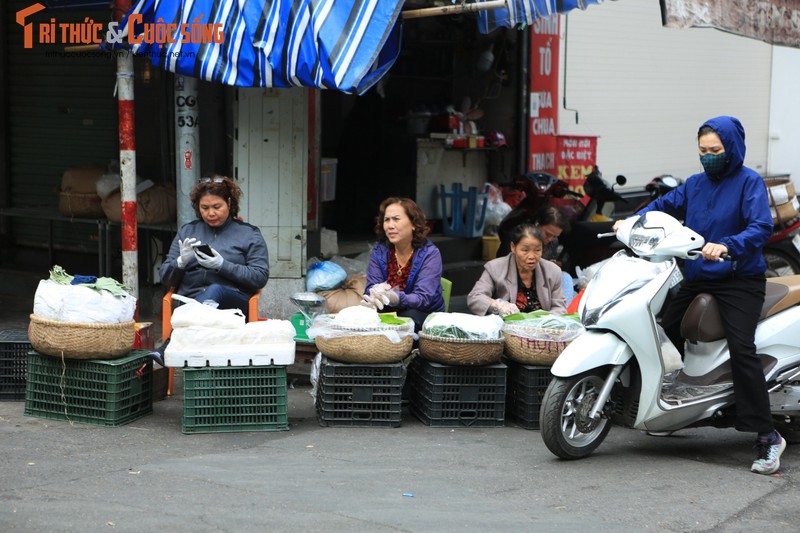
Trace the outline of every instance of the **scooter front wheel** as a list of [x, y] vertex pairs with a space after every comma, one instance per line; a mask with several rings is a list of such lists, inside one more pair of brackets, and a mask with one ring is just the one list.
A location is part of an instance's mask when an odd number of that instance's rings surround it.
[[565, 378], [554, 378], [548, 387], [543, 398], [540, 414], [541, 434], [544, 443], [551, 452], [562, 459], [579, 459], [589, 455], [603, 442], [611, 427], [610, 420], [602, 416], [596, 420], [589, 417], [605, 380], [599, 370], [591, 370], [576, 376]]

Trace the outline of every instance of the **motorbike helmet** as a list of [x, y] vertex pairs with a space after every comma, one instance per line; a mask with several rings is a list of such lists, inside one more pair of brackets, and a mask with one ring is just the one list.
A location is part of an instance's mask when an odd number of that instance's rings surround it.
[[492, 130], [487, 133], [486, 138], [486, 144], [488, 147], [495, 148], [503, 147], [507, 146], [507, 142], [504, 134], [496, 130]]

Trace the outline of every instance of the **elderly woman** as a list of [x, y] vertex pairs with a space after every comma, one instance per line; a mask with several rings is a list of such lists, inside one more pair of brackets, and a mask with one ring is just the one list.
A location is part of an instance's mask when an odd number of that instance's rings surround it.
[[506, 256], [489, 261], [485, 266], [482, 275], [468, 295], [467, 302], [471, 312], [478, 315], [495, 313], [503, 316], [519, 312], [529, 312], [541, 309], [557, 314], [563, 314], [566, 310], [566, 304], [562, 286], [562, 274], [560, 268], [542, 257], [545, 240], [539, 227], [528, 224], [521, 224], [512, 231], [510, 248], [511, 252]]
[[442, 268], [442, 259], [438, 248], [426, 238], [429, 231], [425, 215], [412, 199], [391, 196], [381, 203], [374, 230], [379, 239], [372, 249], [369, 261], [364, 299], [368, 303], [383, 311], [396, 311], [398, 316], [411, 317], [418, 331], [429, 313], [444, 310], [441, 284]]
[[[166, 259], [160, 270], [162, 281], [166, 286], [176, 286], [178, 294], [193, 298], [201, 302], [215, 300], [221, 309], [241, 309], [246, 317], [249, 297], [266, 285], [269, 275], [268, 251], [265, 241], [259, 229], [238, 219], [241, 190], [230, 178], [218, 175], [200, 180], [190, 193], [190, 200], [199, 218], [182, 226], [173, 241]], [[210, 246], [204, 249], [203, 244]]]

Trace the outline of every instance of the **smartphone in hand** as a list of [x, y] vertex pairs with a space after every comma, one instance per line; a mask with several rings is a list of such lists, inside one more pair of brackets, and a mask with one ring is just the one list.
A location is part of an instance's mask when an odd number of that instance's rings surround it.
[[211, 247], [207, 244], [200, 244], [198, 245], [194, 245], [193, 248], [195, 251], [199, 251], [205, 255], [211, 257], [213, 257], [213, 253]]

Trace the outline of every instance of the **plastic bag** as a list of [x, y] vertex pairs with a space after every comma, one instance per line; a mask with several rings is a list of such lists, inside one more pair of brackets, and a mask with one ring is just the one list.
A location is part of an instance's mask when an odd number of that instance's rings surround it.
[[306, 289], [313, 292], [336, 289], [347, 279], [347, 273], [343, 268], [335, 263], [328, 261], [321, 261], [310, 266], [307, 273], [306, 282]]
[[497, 315], [478, 316], [462, 313], [446, 313], [436, 312], [429, 315], [423, 324], [422, 333], [438, 337], [456, 339], [470, 340], [485, 339], [500, 339], [500, 332], [503, 327], [503, 319]]
[[[489, 192], [487, 200], [485, 223], [488, 228], [499, 226], [500, 222], [511, 212], [512, 208], [510, 205], [504, 202], [502, 192], [499, 187], [493, 184], [487, 184], [489, 188]], [[480, 217], [480, 213], [476, 213], [476, 217]]]
[[171, 324], [173, 329], [197, 326], [219, 329], [234, 329], [243, 328], [246, 323], [245, 317], [240, 309], [216, 309], [208, 305], [202, 304], [195, 300], [183, 297], [179, 295], [173, 295], [173, 298], [187, 303], [176, 308], [172, 313]]
[[406, 337], [410, 336], [416, 340], [418, 338], [414, 331], [414, 323], [412, 319], [405, 317], [398, 317], [383, 314], [379, 315], [380, 323], [368, 326], [364, 325], [354, 325], [350, 327], [346, 327], [341, 324], [337, 325], [336, 315], [330, 314], [316, 316], [312, 325], [307, 331], [307, 336], [311, 338], [317, 338], [321, 337], [326, 339], [344, 337], [382, 335], [387, 337], [392, 342], [397, 344], [403, 341]]
[[526, 339], [557, 342], [570, 342], [586, 330], [572, 315], [563, 316], [548, 314], [542, 314], [536, 317], [517, 320], [506, 321], [502, 331]]
[[661, 326], [657, 324], [657, 330], [660, 344], [665, 376], [672, 375], [673, 380], [678, 371], [684, 368], [684, 364], [680, 353], [670, 340]]

